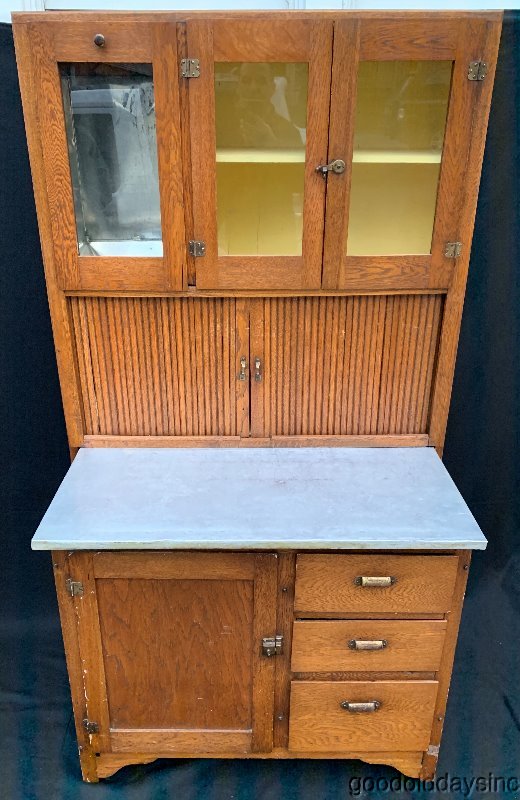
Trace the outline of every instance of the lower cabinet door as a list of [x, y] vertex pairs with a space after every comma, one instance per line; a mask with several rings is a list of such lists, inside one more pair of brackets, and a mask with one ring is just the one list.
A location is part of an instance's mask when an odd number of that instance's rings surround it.
[[222, 753], [269, 752], [272, 748], [274, 677], [274, 659], [261, 655], [261, 638], [276, 634], [276, 554], [137, 552], [72, 553], [69, 566], [72, 579], [83, 584], [83, 593], [75, 597], [78, 625], [78, 639], [83, 668], [86, 724], [91, 725], [93, 746], [100, 752], [180, 753]]
[[407, 681], [293, 681], [291, 687], [289, 749], [295, 752], [361, 752], [420, 751], [428, 748], [438, 685], [436, 681]]

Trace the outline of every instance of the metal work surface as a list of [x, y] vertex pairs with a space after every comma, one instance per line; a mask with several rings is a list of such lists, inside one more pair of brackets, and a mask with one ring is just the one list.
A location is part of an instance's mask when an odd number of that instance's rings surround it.
[[484, 549], [487, 542], [433, 448], [238, 448], [212, 449], [109, 448], [80, 450], [32, 540], [32, 549], [134, 549], [152, 548], [250, 549], [409, 549]]

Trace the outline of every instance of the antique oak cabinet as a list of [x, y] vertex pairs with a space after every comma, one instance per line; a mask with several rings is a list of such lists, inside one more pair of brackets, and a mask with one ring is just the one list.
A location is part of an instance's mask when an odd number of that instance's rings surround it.
[[393, 765], [407, 775], [426, 778], [435, 772], [471, 549], [485, 548], [484, 538], [441, 463], [502, 15], [452, 12], [67, 13], [15, 14], [13, 27], [63, 404], [73, 464], [33, 540], [33, 547], [52, 551], [83, 777], [92, 782], [126, 765], [167, 757], [351, 758]]

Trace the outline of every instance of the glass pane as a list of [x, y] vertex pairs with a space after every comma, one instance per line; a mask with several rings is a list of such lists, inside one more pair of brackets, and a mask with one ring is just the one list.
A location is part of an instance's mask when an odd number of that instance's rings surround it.
[[402, 62], [386, 61], [382, 62], [362, 62], [359, 68], [347, 251], [348, 255], [426, 254], [430, 253], [453, 62], [441, 61]]
[[154, 90], [151, 64], [61, 64], [62, 86], [73, 189], [79, 251], [80, 255], [117, 256], [162, 256], [162, 243], [157, 153]]
[[216, 63], [215, 67], [218, 249], [220, 255], [299, 255], [302, 251], [303, 200], [304, 187], [308, 64], [302, 63]]

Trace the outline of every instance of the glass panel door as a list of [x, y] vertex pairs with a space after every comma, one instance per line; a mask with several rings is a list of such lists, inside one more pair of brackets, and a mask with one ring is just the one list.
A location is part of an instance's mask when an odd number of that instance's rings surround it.
[[128, 64], [85, 63], [60, 65], [60, 69], [73, 192], [79, 255], [91, 256], [163, 256], [162, 242], [153, 73], [151, 64]]
[[46, 191], [53, 242], [53, 259], [59, 285], [63, 290], [110, 291], [181, 291], [186, 285], [186, 251], [184, 190], [183, 186], [176, 22], [126, 14], [70, 18], [55, 17], [34, 29], [34, 95], [40, 128]]
[[255, 290], [320, 288], [321, 278], [325, 193], [326, 184], [315, 168], [326, 160], [329, 113], [332, 22], [296, 19], [240, 19], [186, 22], [189, 55], [199, 59], [200, 76], [188, 81], [194, 225], [191, 240], [204, 243], [191, 266], [198, 289], [250, 289]]
[[430, 253], [452, 72], [452, 61], [366, 61], [359, 64], [347, 245], [347, 255], [397, 255]]

